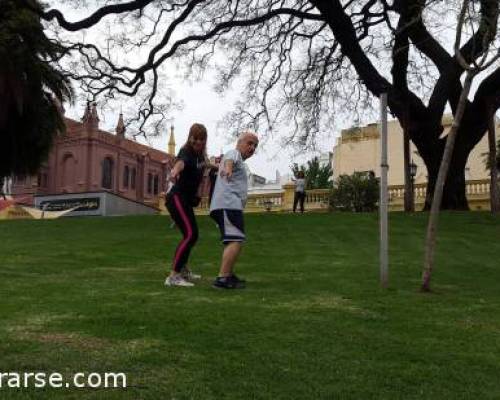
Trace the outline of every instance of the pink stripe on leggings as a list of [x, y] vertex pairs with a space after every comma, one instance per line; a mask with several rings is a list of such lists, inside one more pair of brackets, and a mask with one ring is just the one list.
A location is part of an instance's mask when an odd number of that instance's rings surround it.
[[173, 267], [175, 271], [175, 267], [178, 261], [192, 237], [192, 228], [188, 218], [185, 212], [182, 207], [182, 205], [177, 194], [176, 193], [173, 197], [175, 205], [181, 217], [187, 228], [187, 236], [183, 240], [178, 248], [178, 250], [175, 255]]

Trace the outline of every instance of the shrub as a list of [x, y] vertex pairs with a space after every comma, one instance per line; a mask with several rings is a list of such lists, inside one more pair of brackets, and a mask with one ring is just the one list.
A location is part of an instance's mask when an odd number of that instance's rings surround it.
[[334, 183], [333, 189], [330, 194], [330, 207], [335, 210], [361, 212], [371, 212], [377, 209], [379, 194], [379, 182], [372, 171], [368, 172], [356, 172], [351, 175], [341, 175]]

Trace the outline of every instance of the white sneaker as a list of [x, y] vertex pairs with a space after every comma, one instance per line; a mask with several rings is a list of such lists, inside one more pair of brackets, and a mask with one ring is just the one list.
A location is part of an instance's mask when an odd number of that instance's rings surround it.
[[194, 286], [194, 284], [185, 280], [182, 276], [176, 275], [178, 276], [170, 276], [166, 278], [165, 283], [166, 286], [175, 286], [186, 287], [190, 287]]
[[185, 267], [181, 272], [181, 276], [186, 280], [190, 281], [194, 280], [198, 280], [201, 279], [202, 276], [198, 274], [193, 273], [191, 269], [187, 267]]

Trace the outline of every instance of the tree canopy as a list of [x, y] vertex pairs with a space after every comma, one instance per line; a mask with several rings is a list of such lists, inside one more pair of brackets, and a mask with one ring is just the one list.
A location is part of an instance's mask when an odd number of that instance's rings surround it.
[[[80, 86], [89, 93], [109, 99], [123, 95], [139, 97], [137, 114], [127, 122], [137, 121], [140, 129], [146, 129], [148, 120], [158, 130], [167, 110], [159, 99], [162, 92], [162, 65], [176, 65], [195, 80], [206, 68], [216, 68], [219, 78], [217, 89], [223, 91], [235, 80], [241, 78], [245, 83], [241, 99], [226, 122], [236, 129], [252, 124], [255, 129], [270, 131], [284, 121], [293, 126], [284, 141], [304, 147], [313, 144], [318, 133], [330, 130], [336, 115], [350, 111], [363, 115], [369, 111], [373, 97], [387, 91], [389, 107], [418, 149], [428, 169], [430, 195], [434, 186], [440, 159], [444, 147], [442, 117], [448, 105], [455, 112], [462, 85], [463, 68], [446, 45], [459, 5], [459, 1], [345, 0], [316, 1], [294, 0], [241, 0], [235, 1], [209, 0], [134, 0], [122, 2], [105, 0], [86, 1], [66, 0], [64, 4], [88, 3], [92, 8], [84, 18], [70, 21], [61, 11], [34, 9], [48, 25], [66, 52], [57, 64], [66, 67], [66, 76], [80, 82]], [[484, 75], [473, 97], [468, 102], [447, 181], [443, 204], [444, 208], [466, 208], [464, 168], [468, 155], [486, 132], [488, 116], [500, 107], [500, 68], [495, 64]], [[467, 62], [480, 58], [490, 42], [498, 51], [499, 39], [497, 30], [499, 5], [497, 0], [476, 0], [471, 3], [467, 16], [468, 38], [460, 50]], [[29, 8], [31, 1], [19, 0]], [[91, 39], [90, 32], [100, 29]], [[61, 3], [49, 0], [49, 6]]]
[[[15, 0], [5, 0], [0, 3], [0, 57], [1, 61], [0, 66], [0, 135], [2, 142], [0, 149], [0, 177], [15, 174], [21, 175], [35, 172], [48, 153], [55, 135], [64, 129], [58, 106], [59, 102], [71, 98], [71, 90], [69, 82], [62, 72], [53, 66], [52, 62], [61, 56], [62, 47], [47, 38], [38, 16]], [[39, 12], [43, 11], [35, 1], [28, 1], [30, 6]]]
[[330, 162], [324, 165], [321, 165], [318, 157], [314, 157], [304, 165], [299, 166], [296, 162], [291, 166], [292, 172], [296, 179], [299, 171], [303, 171], [306, 183], [306, 189], [324, 189], [332, 187], [332, 177], [333, 173]]

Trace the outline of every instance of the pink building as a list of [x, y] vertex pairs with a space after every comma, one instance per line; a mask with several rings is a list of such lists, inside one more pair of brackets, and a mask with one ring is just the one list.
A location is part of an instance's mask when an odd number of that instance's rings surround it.
[[46, 163], [41, 167], [37, 176], [22, 178], [14, 178], [11, 188], [13, 197], [21, 203], [34, 204], [34, 196], [105, 192], [109, 192], [122, 198], [158, 208], [161, 192], [165, 191], [166, 178], [174, 159], [173, 132], [172, 128], [169, 150], [172, 154], [158, 150], [125, 138], [125, 127], [120, 113], [115, 135], [99, 129], [99, 120], [95, 104], [88, 104], [81, 122], [66, 118], [66, 134], [57, 139]]

